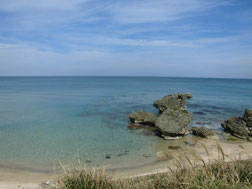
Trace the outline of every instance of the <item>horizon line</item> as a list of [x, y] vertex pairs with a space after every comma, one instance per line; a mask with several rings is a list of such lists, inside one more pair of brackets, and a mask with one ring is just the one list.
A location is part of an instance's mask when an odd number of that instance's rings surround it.
[[107, 75], [55, 75], [57, 76], [53, 75], [13, 75], [1, 76], [0, 74], [0, 78], [7, 77], [130, 77], [149, 78], [183, 78], [200, 79], [240, 79], [251, 80], [252, 78], [245, 78], [233, 77], [235, 78], [229, 77], [200, 77], [182, 76], [140, 76], [132, 75], [134, 76], [120, 75], [116, 76], [112, 75], [111, 76]]

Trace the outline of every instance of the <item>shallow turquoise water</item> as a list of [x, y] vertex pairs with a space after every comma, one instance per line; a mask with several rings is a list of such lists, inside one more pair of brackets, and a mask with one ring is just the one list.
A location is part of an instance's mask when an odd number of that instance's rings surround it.
[[19, 161], [50, 162], [56, 160], [73, 160], [77, 153], [84, 160], [91, 160], [98, 163], [105, 161], [106, 154], [110, 153], [112, 158], [121, 158], [120, 154], [128, 151], [126, 158], [142, 157], [143, 154], [152, 154], [156, 152], [157, 143], [160, 139], [143, 130], [133, 131], [128, 129], [128, 113], [139, 110], [158, 112], [152, 105], [153, 101], [168, 94], [183, 92], [189, 92], [193, 94], [193, 98], [189, 102], [187, 109], [195, 114], [191, 126], [198, 126], [202, 124], [212, 129], [221, 129], [220, 123], [231, 116], [242, 115], [245, 108], [252, 108], [252, 80], [224, 79], [167, 78], [135, 77], [0, 77], [0, 161], [19, 162]]

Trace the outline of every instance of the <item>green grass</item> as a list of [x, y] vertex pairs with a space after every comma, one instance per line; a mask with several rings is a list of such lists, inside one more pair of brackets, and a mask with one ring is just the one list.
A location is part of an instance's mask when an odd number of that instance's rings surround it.
[[104, 171], [92, 170], [94, 171], [88, 171], [87, 169], [79, 170], [73, 170], [64, 174], [59, 180], [57, 188], [64, 189], [118, 189], [122, 188], [129, 189], [140, 189], [144, 188], [149, 189], [215, 189], [247, 189], [252, 188], [252, 160], [241, 161], [237, 161], [226, 163], [221, 160], [211, 164], [197, 165], [190, 164], [192, 165], [187, 167], [182, 167], [172, 170], [168, 173], [158, 174], [137, 178], [131, 179], [115, 179], [111, 176], [106, 175]]
[[226, 139], [229, 141], [237, 141], [238, 139], [238, 138], [231, 136]]
[[60, 184], [59, 188], [70, 189], [95, 189], [116, 188], [117, 186], [116, 182], [112, 180], [112, 178], [111, 177], [107, 177], [104, 172], [98, 171], [89, 171], [85, 169], [81, 170], [72, 170], [71, 172], [63, 174], [65, 175], [60, 179]]

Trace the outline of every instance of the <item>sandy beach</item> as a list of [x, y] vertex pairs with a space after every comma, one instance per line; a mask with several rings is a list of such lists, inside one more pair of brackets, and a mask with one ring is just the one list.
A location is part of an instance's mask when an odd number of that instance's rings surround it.
[[[206, 162], [213, 161], [218, 159], [222, 157], [219, 147], [221, 147], [225, 155], [225, 161], [230, 161], [235, 160], [240, 158], [245, 159], [251, 158], [252, 154], [252, 143], [245, 141], [241, 140], [232, 142], [222, 141], [210, 139], [200, 139], [197, 137], [193, 137], [188, 145], [183, 145], [188, 138], [185, 137], [185, 139], [175, 141], [171, 141], [170, 146], [175, 145], [181, 146], [181, 148], [174, 150], [169, 149], [167, 145], [161, 146], [162, 151], [159, 151], [156, 155], [156, 160], [135, 166], [121, 167], [117, 168], [108, 165], [107, 171], [109, 172], [113, 171], [113, 175], [117, 178], [124, 178], [144, 176], [152, 174], [167, 172], [172, 168], [175, 168], [179, 160], [180, 162], [186, 162], [185, 156], [189, 157], [192, 162], [196, 163], [200, 163], [199, 159], [195, 156], [202, 158]], [[21, 168], [19, 169], [16, 167], [8, 168], [1, 164], [0, 171], [0, 188], [2, 189], [25, 188], [30, 189], [41, 188], [41, 186], [54, 183], [57, 178], [60, 174], [54, 174], [46, 172], [47, 171], [26, 168], [26, 170]]]
[[[167, 172], [172, 168], [175, 168], [178, 163], [178, 161], [183, 162], [187, 162], [185, 156], [189, 157], [192, 162], [196, 164], [200, 162], [198, 158], [202, 158], [205, 162], [213, 162], [218, 159], [222, 158], [221, 152], [218, 149], [220, 146], [223, 151], [225, 155], [225, 161], [230, 161], [240, 159], [244, 159], [242, 160], [248, 159], [252, 157], [252, 143], [244, 141], [232, 142], [222, 142], [218, 140], [206, 139], [202, 139], [195, 141], [195, 145], [186, 147], [176, 150], [172, 153], [168, 150], [160, 151], [157, 155], [157, 160], [155, 163], [147, 165], [133, 169], [127, 170], [122, 170], [116, 174], [120, 177], [134, 177], [143, 176], [160, 173]], [[206, 151], [207, 148], [207, 153]]]

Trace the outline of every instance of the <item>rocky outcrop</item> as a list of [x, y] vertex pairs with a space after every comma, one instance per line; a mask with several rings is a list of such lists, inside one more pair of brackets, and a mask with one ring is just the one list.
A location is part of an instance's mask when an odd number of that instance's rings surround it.
[[192, 114], [186, 111], [186, 109], [187, 99], [188, 99], [192, 98], [192, 94], [188, 93], [183, 94], [181, 93], [177, 93], [179, 94], [174, 94], [166, 96], [161, 99], [155, 101], [153, 105], [153, 106], [157, 108], [161, 114], [158, 118], [156, 122], [156, 126], [159, 130], [162, 136], [166, 139], [171, 139], [171, 137], [176, 137], [183, 136], [188, 133], [188, 126], [192, 118]]
[[153, 105], [156, 108], [161, 112], [165, 111], [167, 109], [185, 109], [186, 107], [187, 101], [185, 100], [192, 98], [192, 94], [191, 93], [187, 93], [183, 94], [181, 93], [177, 93], [179, 94], [174, 94], [166, 96], [161, 99], [155, 101]]
[[243, 114], [243, 119], [246, 123], [247, 128], [248, 127], [252, 127], [252, 110], [246, 109], [245, 112], [244, 116]]
[[249, 136], [252, 136], [252, 129], [251, 125], [252, 121], [252, 110], [250, 110], [246, 109], [244, 114], [243, 117], [232, 117], [225, 121], [221, 124], [224, 129], [224, 131], [230, 133], [230, 134], [239, 138], [245, 139], [249, 139]]
[[246, 127], [246, 124], [241, 117], [232, 117], [230, 118], [223, 123], [221, 124], [225, 131], [226, 132], [227, 132], [239, 138], [241, 138], [246, 139], [248, 135], [248, 131]]
[[156, 126], [160, 131], [163, 136], [164, 134], [164, 138], [166, 138], [165, 136], [175, 137], [178, 136], [182, 136], [188, 133], [188, 126], [192, 118], [192, 114], [184, 110], [176, 109], [167, 109], [159, 116], [156, 122]]
[[166, 139], [173, 139], [181, 137], [188, 133], [188, 126], [192, 118], [192, 114], [185, 110], [187, 102], [186, 99], [192, 98], [192, 94], [188, 93], [183, 94], [179, 92], [178, 94], [174, 94], [166, 96], [161, 99], [155, 101], [153, 105], [158, 109], [160, 113], [158, 117], [152, 113], [140, 111], [129, 114], [129, 118], [132, 124], [129, 125], [129, 128], [133, 129], [134, 128], [140, 128], [145, 125], [151, 126], [155, 126], [155, 132], [159, 135]]
[[156, 120], [157, 120], [157, 116], [154, 114], [150, 112], [144, 112], [141, 110], [137, 111], [139, 112], [134, 112], [130, 114], [128, 115], [130, 116], [128, 116], [131, 122], [131, 123], [141, 125], [155, 126]]
[[215, 134], [213, 131], [203, 126], [198, 128], [196, 127], [192, 127], [192, 134], [196, 136], [198, 136], [204, 138], [210, 138], [214, 136]]

